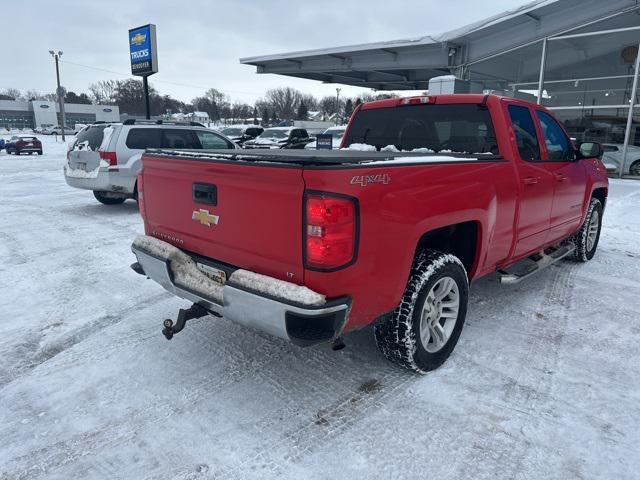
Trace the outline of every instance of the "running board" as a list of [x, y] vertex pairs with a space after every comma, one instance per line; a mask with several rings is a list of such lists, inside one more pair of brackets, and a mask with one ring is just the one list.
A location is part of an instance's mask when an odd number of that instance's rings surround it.
[[517, 263], [508, 269], [512, 270], [500, 269], [498, 271], [501, 284], [516, 284], [536, 273], [550, 266], [574, 252], [575, 248], [574, 243], [569, 243], [557, 246], [550, 247]]

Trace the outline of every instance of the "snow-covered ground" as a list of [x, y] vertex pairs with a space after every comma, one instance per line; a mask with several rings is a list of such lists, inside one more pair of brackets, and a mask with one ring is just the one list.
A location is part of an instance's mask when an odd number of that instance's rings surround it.
[[613, 180], [599, 252], [593, 262], [582, 265], [564, 262], [517, 286], [499, 286], [493, 277], [473, 284], [468, 318], [458, 346], [443, 368], [422, 377], [397, 369], [378, 354], [369, 329], [348, 335], [346, 349], [334, 353], [327, 345], [304, 350], [224, 321], [208, 318], [193, 321], [169, 343], [161, 336], [161, 321], [187, 305], [131, 271], [130, 243], [143, 230], [134, 201], [111, 207], [97, 203], [90, 193], [69, 188], [62, 177], [65, 147], [44, 136], [44, 156], [0, 156], [0, 479], [93, 479], [322, 478], [547, 479], [631, 479], [640, 476], [640, 245], [640, 182]]

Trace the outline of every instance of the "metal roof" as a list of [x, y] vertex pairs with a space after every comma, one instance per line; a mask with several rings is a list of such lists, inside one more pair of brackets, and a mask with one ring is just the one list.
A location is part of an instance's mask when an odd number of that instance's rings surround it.
[[384, 90], [413, 89], [427, 89], [430, 77], [456, 72], [459, 67], [483, 60], [541, 40], [546, 37], [562, 34], [578, 28], [640, 7], [637, 0], [537, 0], [517, 8], [448, 32], [416, 38], [303, 51], [262, 56], [241, 58], [240, 63], [257, 67], [257, 73], [272, 73], [321, 81], [327, 83], [338, 83]]

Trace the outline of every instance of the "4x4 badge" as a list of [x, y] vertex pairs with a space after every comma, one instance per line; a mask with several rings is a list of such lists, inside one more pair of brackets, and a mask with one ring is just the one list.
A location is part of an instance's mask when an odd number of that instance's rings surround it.
[[192, 220], [200, 222], [204, 226], [210, 227], [212, 224], [217, 225], [219, 220], [219, 216], [211, 214], [208, 210], [204, 209], [200, 209], [198, 210], [194, 210], [192, 214]]
[[391, 179], [390, 175], [385, 173], [386, 174], [365, 175], [352, 177], [350, 182], [353, 186], [357, 184], [364, 187], [370, 184], [375, 183], [381, 183], [385, 185], [390, 183]]

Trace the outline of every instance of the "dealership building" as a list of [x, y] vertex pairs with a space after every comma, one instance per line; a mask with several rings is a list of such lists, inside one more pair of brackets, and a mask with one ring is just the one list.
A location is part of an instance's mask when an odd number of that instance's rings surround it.
[[325, 82], [372, 88], [378, 90], [429, 90], [429, 81], [435, 77], [452, 75], [456, 78], [448, 90], [457, 93], [492, 93], [531, 100], [546, 105], [563, 121], [570, 134], [579, 141], [590, 140], [615, 145], [622, 151], [627, 150], [625, 145], [640, 146], [640, 114], [638, 96], [638, 53], [640, 38], [640, 5], [637, 0], [538, 0], [499, 15], [441, 34], [409, 39], [271, 55], [240, 59], [241, 63], [255, 66], [258, 73], [272, 73]]
[[[0, 128], [17, 129], [29, 129], [46, 126], [62, 125], [62, 121], [58, 103], [56, 102], [35, 100], [28, 101], [0, 100]], [[119, 121], [119, 107], [107, 105], [75, 104], [65, 103], [65, 118], [67, 127], [74, 128], [75, 124], [86, 124], [98, 121], [104, 121], [108, 122]]]

